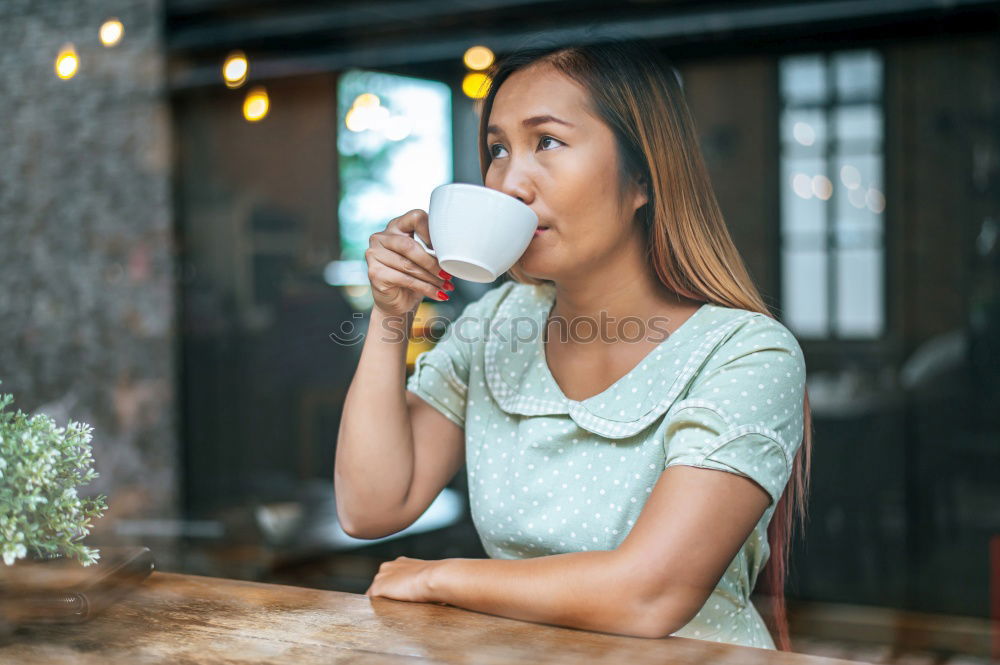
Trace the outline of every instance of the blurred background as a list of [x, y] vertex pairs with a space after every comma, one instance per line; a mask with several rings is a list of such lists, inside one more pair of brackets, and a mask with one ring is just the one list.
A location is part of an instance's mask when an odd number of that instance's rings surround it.
[[[0, 0], [0, 392], [14, 394], [16, 408], [91, 423], [99, 478], [84, 491], [107, 493], [110, 507], [89, 542], [148, 544], [162, 569], [364, 593], [381, 562], [403, 555], [429, 559], [486, 556], [468, 515], [465, 467], [419, 521], [403, 532], [375, 541], [351, 539], [337, 526], [331, 471], [341, 408], [362, 345], [334, 341], [364, 331], [371, 304], [363, 255], [368, 236], [411, 208], [426, 208], [433, 187], [451, 181], [481, 183], [476, 146], [481, 71], [497, 57], [535, 38], [562, 44], [619, 33], [647, 39], [663, 50], [680, 75], [728, 226], [768, 304], [805, 350], [816, 435], [809, 520], [792, 553], [788, 590], [794, 650], [880, 662], [985, 662], [1000, 657], [1000, 175], [1000, 3], [969, 0], [738, 2], [655, 0], [280, 1], [276, 0]], [[408, 368], [470, 301], [496, 285], [457, 281], [451, 302], [422, 302], [415, 325], [426, 339], [409, 347]]]

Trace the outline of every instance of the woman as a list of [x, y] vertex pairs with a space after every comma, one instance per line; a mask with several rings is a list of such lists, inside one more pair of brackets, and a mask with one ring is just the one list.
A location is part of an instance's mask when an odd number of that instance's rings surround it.
[[414, 522], [466, 462], [473, 520], [490, 559], [424, 561], [403, 557], [383, 564], [366, 594], [400, 600], [444, 603], [512, 618], [634, 636], [681, 636], [774, 649], [776, 645], [749, 597], [759, 578], [771, 598], [779, 645], [789, 650], [782, 589], [793, 513], [803, 517], [811, 440], [803, 354], [792, 334], [769, 314], [730, 238], [717, 205], [678, 80], [653, 49], [637, 40], [594, 45], [523, 50], [495, 65], [482, 112], [479, 142], [484, 185], [518, 198], [538, 213], [540, 229], [503, 284], [469, 305], [434, 349], [420, 356], [403, 391], [405, 345], [411, 314], [424, 296], [445, 300], [450, 277], [411, 237], [414, 232], [429, 242], [426, 212], [411, 210], [371, 237], [366, 255], [375, 301], [369, 335], [345, 404], [337, 451], [335, 487], [342, 526], [352, 535], [369, 539], [394, 533]]

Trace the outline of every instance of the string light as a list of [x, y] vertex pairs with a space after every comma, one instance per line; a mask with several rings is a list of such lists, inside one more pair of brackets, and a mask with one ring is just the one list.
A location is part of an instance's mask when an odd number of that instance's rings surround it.
[[123, 36], [124, 30], [123, 25], [120, 20], [112, 17], [105, 21], [101, 26], [99, 33], [102, 44], [106, 47], [113, 47], [119, 43]]
[[381, 99], [375, 94], [366, 92], [358, 95], [353, 102], [352, 107], [366, 107], [381, 106]]
[[243, 111], [245, 119], [250, 122], [256, 122], [262, 120], [269, 113], [269, 96], [264, 86], [257, 86], [249, 90], [243, 104]]
[[67, 43], [61, 49], [55, 61], [55, 72], [58, 77], [65, 80], [71, 79], [77, 72], [79, 64], [79, 59], [74, 46], [72, 43]]
[[473, 46], [466, 50], [463, 57], [464, 64], [471, 70], [476, 71], [486, 70], [494, 62], [494, 54], [490, 49], [484, 46]]
[[473, 99], [480, 99], [485, 97], [492, 82], [489, 76], [480, 72], [471, 72], [466, 74], [463, 80], [462, 87], [464, 94]]
[[366, 92], [358, 95], [345, 116], [345, 125], [351, 132], [361, 132], [371, 129], [377, 130], [382, 128], [390, 116], [389, 110], [381, 106], [381, 100], [376, 94]]
[[225, 60], [222, 70], [223, 78], [228, 88], [237, 88], [241, 86], [246, 82], [249, 68], [247, 59], [243, 51], [238, 50], [230, 53]]

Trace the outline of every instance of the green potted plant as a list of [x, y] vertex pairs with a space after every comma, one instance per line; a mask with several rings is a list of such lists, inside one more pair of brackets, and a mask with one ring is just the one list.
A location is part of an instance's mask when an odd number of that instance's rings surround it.
[[28, 415], [19, 410], [13, 413], [6, 408], [14, 401], [10, 394], [0, 394], [0, 556], [8, 567], [23, 558], [44, 559], [58, 557], [72, 558], [87, 566], [99, 559], [99, 551], [80, 542], [89, 532], [93, 520], [100, 518], [107, 507], [105, 495], [82, 497], [77, 494], [78, 486], [88, 483], [99, 476], [93, 467], [91, 440], [93, 428], [85, 423], [70, 421], [66, 427], [59, 427], [54, 420], [44, 414]]

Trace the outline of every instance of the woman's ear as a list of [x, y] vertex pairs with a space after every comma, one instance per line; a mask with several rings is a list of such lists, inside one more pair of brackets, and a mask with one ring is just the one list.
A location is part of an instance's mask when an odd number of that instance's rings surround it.
[[633, 210], [637, 210], [647, 203], [648, 203], [648, 193], [647, 182], [645, 177], [640, 177], [635, 184], [635, 193], [633, 199]]

